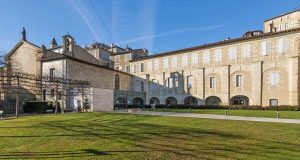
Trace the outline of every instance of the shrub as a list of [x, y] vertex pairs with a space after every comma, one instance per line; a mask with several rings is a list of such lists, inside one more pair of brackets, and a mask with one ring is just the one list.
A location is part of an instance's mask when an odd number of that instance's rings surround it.
[[30, 101], [28, 103], [27, 101], [24, 107], [24, 112], [27, 113], [46, 113], [46, 110], [52, 110], [54, 111], [55, 109], [56, 108], [51, 105], [47, 105], [49, 104], [46, 102]]

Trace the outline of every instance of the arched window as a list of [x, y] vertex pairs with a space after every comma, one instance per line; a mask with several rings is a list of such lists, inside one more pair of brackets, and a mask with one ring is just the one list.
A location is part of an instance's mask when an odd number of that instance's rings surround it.
[[119, 90], [120, 88], [120, 79], [118, 74], [116, 74], [115, 77], [115, 90]]

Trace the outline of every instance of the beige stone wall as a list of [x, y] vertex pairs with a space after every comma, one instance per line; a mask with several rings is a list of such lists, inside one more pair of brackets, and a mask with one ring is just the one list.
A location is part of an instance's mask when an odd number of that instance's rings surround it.
[[22, 43], [11, 55], [10, 59], [12, 63], [13, 70], [15, 71], [27, 73], [36, 75], [40, 75], [40, 72], [41, 64], [39, 61], [39, 57], [40, 59], [41, 55], [42, 54], [38, 53], [38, 48], [26, 42], [22, 42]]
[[289, 29], [296, 28], [300, 27], [300, 11], [298, 11], [289, 14], [277, 17], [273, 19], [270, 19], [264, 22], [264, 31], [265, 33], [270, 32], [270, 29], [269, 24], [273, 23], [277, 31], [283, 31]]
[[120, 78], [120, 90], [124, 90], [129, 91], [131, 90], [131, 75], [102, 68], [94, 66], [68, 59], [67, 62], [68, 74], [67, 76], [73, 79], [81, 80], [90, 81], [93, 88], [94, 87], [104, 89], [114, 89], [115, 87], [115, 75], [118, 74]]
[[[167, 97], [175, 97], [179, 103], [183, 103], [185, 97], [192, 96], [197, 98], [199, 104], [204, 103], [205, 99], [211, 96], [217, 96], [222, 100], [222, 104], [229, 104], [229, 99], [235, 96], [243, 95], [249, 98], [249, 105], [259, 105], [268, 106], [270, 99], [278, 99], [278, 105], [295, 105], [299, 104], [299, 79], [298, 81], [299, 73], [299, 43], [300, 33], [293, 34], [289, 33], [278, 36], [270, 36], [265, 38], [253, 39], [238, 42], [230, 44], [222, 45], [199, 50], [168, 55], [155, 58], [150, 58], [138, 61], [133, 61], [130, 66], [136, 66], [137, 70], [131, 73], [147, 81], [147, 74], [149, 78], [145, 86], [147, 93], [147, 104], [151, 97], [157, 97], [161, 103], [165, 103]], [[267, 55], [263, 55], [264, 50], [262, 46], [265, 41], [271, 43], [271, 52]], [[271, 75], [274, 71], [279, 74], [278, 85], [271, 85]], [[168, 80], [173, 75], [177, 75], [177, 79], [173, 87], [169, 89]], [[236, 87], [236, 75], [242, 75], [242, 86]], [[283, 39], [288, 45], [287, 49], [280, 49], [279, 42]], [[192, 75], [192, 88], [187, 88], [187, 77]], [[216, 77], [216, 82], [215, 87], [210, 88], [210, 77]], [[236, 48], [236, 58], [232, 60], [233, 54], [229, 52], [233, 52], [231, 48]], [[218, 57], [216, 50], [222, 51], [222, 56]], [[250, 51], [248, 52], [245, 51], [245, 45], [249, 45]], [[140, 69], [141, 63], [144, 63], [144, 73]], [[284, 53], [279, 53], [279, 50], [284, 50]], [[209, 52], [210, 58], [205, 57]]]

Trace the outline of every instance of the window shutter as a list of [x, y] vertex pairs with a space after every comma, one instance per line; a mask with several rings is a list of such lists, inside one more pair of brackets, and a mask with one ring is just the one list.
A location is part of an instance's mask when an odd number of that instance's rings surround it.
[[283, 48], [284, 47], [283, 44], [283, 39], [279, 39], [278, 42], [278, 52], [280, 53], [284, 53]]

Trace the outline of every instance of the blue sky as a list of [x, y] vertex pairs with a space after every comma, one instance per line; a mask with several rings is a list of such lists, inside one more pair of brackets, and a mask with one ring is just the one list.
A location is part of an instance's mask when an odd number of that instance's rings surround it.
[[27, 31], [27, 40], [38, 45], [45, 44], [47, 47], [54, 36], [60, 44], [62, 35], [69, 33], [74, 37], [77, 44], [84, 45], [95, 41], [102, 42], [109, 44], [114, 43], [124, 47], [128, 44], [131, 48], [148, 48], [151, 54], [184, 48], [222, 40], [228, 37], [236, 38], [242, 36], [244, 32], [251, 30], [262, 29], [264, 20], [271, 17], [293, 10], [300, 7], [300, 0], [194, 0], [0, 0], [0, 49], [8, 52], [21, 38], [21, 29], [24, 25]]

